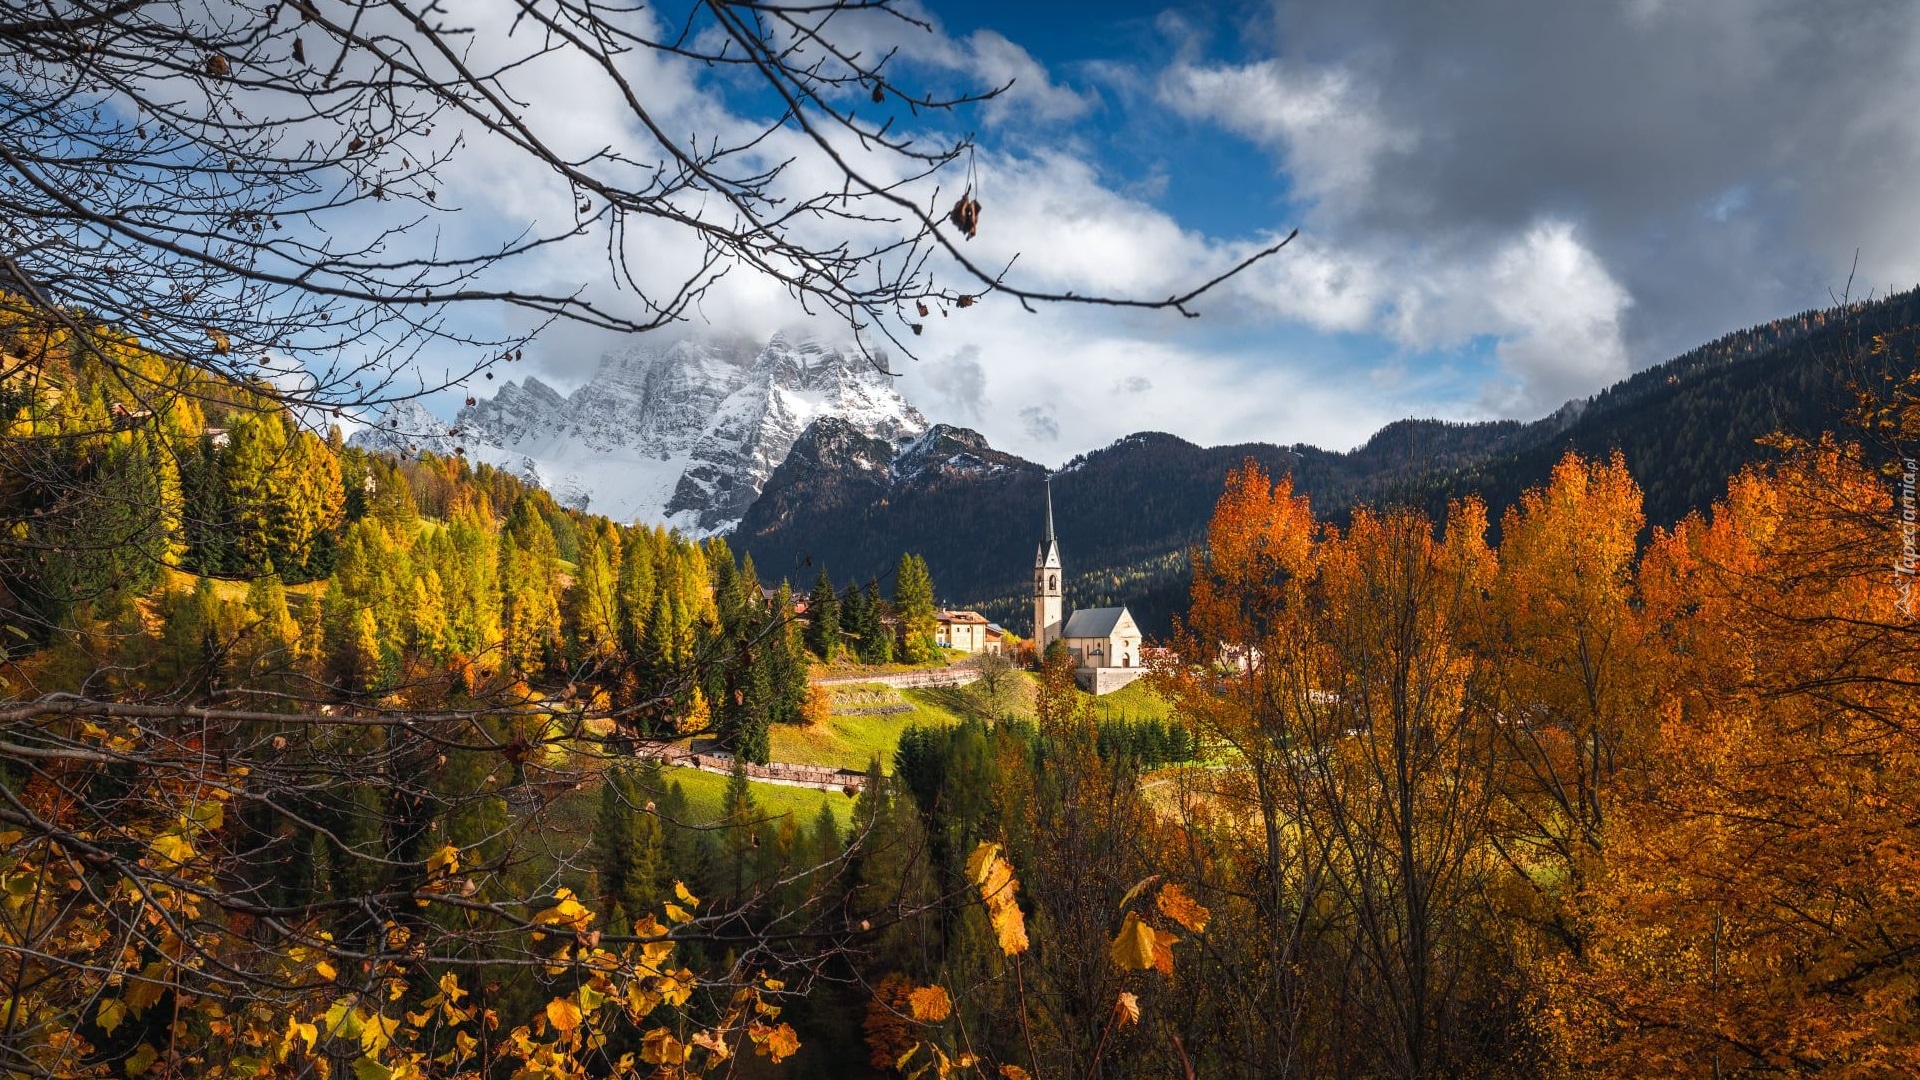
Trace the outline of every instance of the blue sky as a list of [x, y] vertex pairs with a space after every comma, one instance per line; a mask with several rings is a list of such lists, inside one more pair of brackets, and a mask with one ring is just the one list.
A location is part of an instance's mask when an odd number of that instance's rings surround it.
[[[983, 225], [970, 251], [1014, 264], [1037, 287], [1163, 296], [1277, 234], [1299, 228], [1296, 245], [1207, 299], [1200, 320], [1063, 307], [1032, 315], [993, 300], [929, 326], [901, 386], [931, 417], [981, 429], [996, 445], [1051, 464], [1134, 431], [1159, 428], [1204, 443], [1258, 440], [1351, 447], [1397, 416], [1533, 418], [1718, 334], [1831, 301], [1858, 264], [1855, 295], [1908, 288], [1920, 280], [1920, 32], [1912, 0], [1454, 0], [1303, 0], [1234, 4], [929, 2], [930, 31], [854, 23], [876, 47], [901, 46], [901, 79], [951, 89], [1016, 81], [1005, 99], [936, 122], [978, 132]], [[731, 281], [702, 307], [703, 328], [761, 334], [794, 319], [764, 287]], [[531, 367], [565, 388], [614, 343], [559, 327], [530, 350]], [[752, 114], [754, 103], [706, 80], [700, 108]], [[570, 99], [559, 105], [592, 128], [591, 108]]]

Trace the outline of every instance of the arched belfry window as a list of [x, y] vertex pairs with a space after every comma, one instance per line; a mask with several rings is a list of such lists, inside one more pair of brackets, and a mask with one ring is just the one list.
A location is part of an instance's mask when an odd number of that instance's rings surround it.
[[1049, 575], [1048, 582], [1048, 590], [1054, 590], [1058, 588], [1058, 584], [1057, 575]]

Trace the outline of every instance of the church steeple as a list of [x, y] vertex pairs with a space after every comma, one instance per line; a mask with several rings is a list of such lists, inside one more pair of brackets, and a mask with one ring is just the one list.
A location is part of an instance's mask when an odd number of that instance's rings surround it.
[[1033, 637], [1037, 649], [1042, 651], [1059, 637], [1064, 621], [1062, 579], [1062, 563], [1055, 531], [1051, 495], [1051, 479], [1049, 475], [1045, 488], [1045, 513], [1043, 538], [1036, 554], [1033, 597], [1034, 611], [1034, 626]]
[[1050, 547], [1054, 545], [1056, 540], [1055, 533], [1053, 510], [1051, 499], [1051, 478], [1049, 474], [1045, 482], [1045, 528], [1043, 541], [1046, 546]]
[[1036, 569], [1050, 567], [1058, 569], [1061, 564], [1054, 524], [1054, 519], [1051, 498], [1051, 478], [1049, 474], [1045, 483], [1045, 512], [1043, 537], [1036, 556]]

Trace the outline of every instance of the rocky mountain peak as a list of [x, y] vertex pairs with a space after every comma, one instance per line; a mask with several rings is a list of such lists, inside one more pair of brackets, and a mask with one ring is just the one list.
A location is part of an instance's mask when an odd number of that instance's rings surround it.
[[[429, 449], [445, 454], [458, 442], [470, 458], [515, 471], [542, 484], [565, 501], [622, 519], [663, 523], [703, 537], [733, 528], [808, 425], [825, 418], [844, 422], [849, 429], [890, 443], [926, 432], [928, 422], [894, 387], [893, 380], [851, 345], [778, 333], [765, 343], [726, 337], [690, 339], [662, 345], [647, 342], [605, 355], [585, 384], [565, 395], [534, 376], [504, 383], [494, 397], [464, 409], [451, 426], [462, 432], [456, 440], [443, 436], [448, 427], [417, 407], [390, 410], [373, 429], [356, 434], [356, 443], [390, 450]], [[413, 428], [443, 433], [436, 442], [410, 436]]]

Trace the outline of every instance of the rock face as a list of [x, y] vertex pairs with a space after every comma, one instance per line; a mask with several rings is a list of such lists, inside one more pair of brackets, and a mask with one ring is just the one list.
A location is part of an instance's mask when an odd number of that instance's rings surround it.
[[662, 347], [645, 345], [607, 355], [589, 381], [567, 396], [533, 377], [503, 385], [495, 397], [464, 409], [450, 427], [413, 404], [388, 410], [376, 428], [356, 434], [356, 445], [400, 451], [413, 447], [447, 454], [459, 445], [470, 459], [509, 469], [549, 489], [559, 501], [623, 520], [657, 521], [702, 537], [728, 531], [741, 519], [802, 432], [818, 419], [835, 418], [859, 434], [889, 442], [920, 436], [928, 422], [864, 356], [849, 347], [777, 335], [763, 345], [736, 339], [693, 340]]

